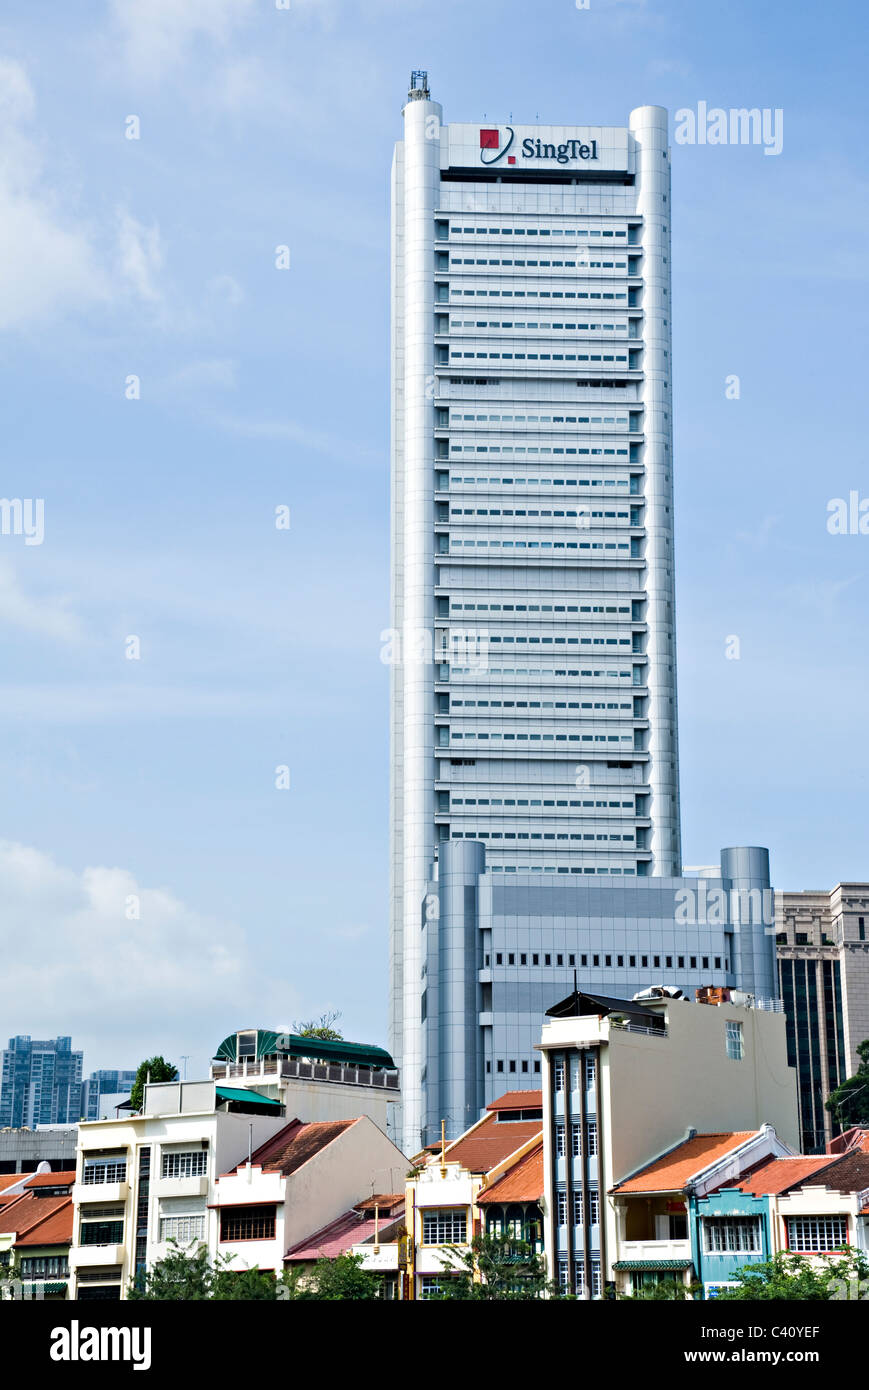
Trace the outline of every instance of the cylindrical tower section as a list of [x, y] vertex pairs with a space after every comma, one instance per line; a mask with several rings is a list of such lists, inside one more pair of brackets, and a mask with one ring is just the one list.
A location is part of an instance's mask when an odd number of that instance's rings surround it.
[[765, 1000], [775, 999], [778, 994], [776, 961], [774, 896], [771, 888], [768, 848], [750, 846], [726, 848], [721, 851], [722, 884], [728, 894], [729, 918], [732, 926], [735, 958], [734, 967], [739, 989]]
[[657, 876], [677, 876], [681, 871], [680, 821], [677, 718], [674, 556], [673, 519], [670, 240], [670, 170], [667, 111], [657, 106], [643, 106], [632, 112], [628, 126], [634, 142], [637, 212], [642, 215], [643, 287], [642, 295], [644, 352], [641, 397], [644, 408], [645, 573], [649, 704], [649, 761], [652, 873]]
[[403, 1147], [409, 1154], [418, 1148], [422, 1127], [422, 1093], [423, 1039], [420, 1008], [422, 954], [420, 916], [435, 849], [433, 640], [434, 636], [434, 331], [434, 213], [439, 197], [441, 106], [425, 98], [409, 100], [404, 110], [402, 316], [403, 371], [397, 366], [403, 381], [402, 539], [403, 601], [401, 644], [403, 750], [402, 755], [402, 885], [402, 1021], [399, 1051], [403, 1106]]
[[478, 927], [478, 878], [485, 868], [485, 850], [481, 842], [452, 841], [441, 844], [439, 866], [438, 979], [437, 1002], [437, 1085], [429, 1088], [438, 1113], [428, 1115], [427, 1142], [439, 1137], [441, 1120], [445, 1120], [447, 1137], [455, 1138], [477, 1120], [483, 1101], [478, 1092], [478, 1069], [475, 1063], [479, 1044], [478, 1001], [480, 959], [480, 935]]

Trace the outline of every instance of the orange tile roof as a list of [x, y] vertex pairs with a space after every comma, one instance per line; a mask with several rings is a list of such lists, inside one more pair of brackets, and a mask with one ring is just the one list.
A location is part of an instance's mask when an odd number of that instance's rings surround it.
[[[72, 1202], [69, 1196], [43, 1197], [27, 1194], [19, 1197], [18, 1201], [9, 1204], [3, 1209], [2, 1222], [5, 1231], [16, 1233], [16, 1244], [34, 1244], [71, 1242], [72, 1232]], [[43, 1229], [54, 1229], [54, 1223], [49, 1227], [49, 1219], [58, 1215], [63, 1209], [67, 1209], [69, 1237], [59, 1236], [57, 1241], [43, 1239]]]
[[494, 1100], [487, 1105], [486, 1110], [493, 1112], [510, 1110], [533, 1109], [542, 1108], [543, 1101], [542, 1096], [542, 1090], [511, 1091]]
[[668, 1153], [650, 1163], [638, 1173], [615, 1186], [613, 1190], [621, 1194], [628, 1192], [655, 1192], [680, 1191], [691, 1178], [751, 1137], [758, 1131], [701, 1133], [681, 1143]]
[[0, 1174], [0, 1192], [13, 1185], [24, 1180], [28, 1176], [24, 1173]]
[[458, 1162], [471, 1173], [487, 1173], [499, 1163], [503, 1161], [528, 1141], [542, 1134], [541, 1120], [509, 1121], [499, 1121], [497, 1112], [489, 1114], [473, 1128], [446, 1147], [446, 1162]]
[[55, 1172], [35, 1174], [25, 1183], [28, 1189], [43, 1187], [61, 1186], [71, 1186], [75, 1181], [76, 1174], [74, 1169]]
[[836, 1161], [830, 1154], [817, 1156], [802, 1156], [770, 1158], [751, 1173], [739, 1180], [725, 1185], [756, 1196], [778, 1194]]
[[535, 1202], [542, 1198], [544, 1190], [544, 1176], [543, 1145], [542, 1140], [513, 1165], [478, 1197], [478, 1204], [521, 1202]]
[[[16, 1247], [60, 1245], [68, 1245], [72, 1243], [74, 1207], [71, 1199], [57, 1199], [62, 1203], [54, 1211], [17, 1238]], [[51, 1199], [40, 1199], [41, 1206]]]

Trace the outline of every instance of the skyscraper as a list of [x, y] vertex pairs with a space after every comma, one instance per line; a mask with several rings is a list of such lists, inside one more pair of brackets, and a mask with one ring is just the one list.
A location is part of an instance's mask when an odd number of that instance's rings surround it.
[[77, 1123], [81, 1117], [81, 1103], [83, 1052], [72, 1050], [70, 1036], [46, 1040], [33, 1040], [28, 1034], [10, 1038], [8, 1049], [3, 1050], [0, 1071], [0, 1127], [32, 1128], [39, 1124]]
[[392, 181], [393, 458], [392, 463], [392, 805], [391, 1046], [402, 1067], [406, 1144], [420, 1132], [426, 1074], [424, 1035], [425, 902], [440, 843], [467, 838], [485, 845], [488, 872], [630, 878], [680, 874], [673, 553], [669, 160], [666, 111], [655, 106], [636, 109], [627, 127], [446, 124], [422, 73], [414, 73], [404, 116], [404, 139], [396, 145]]
[[136, 1076], [136, 1070], [115, 1070], [111, 1069], [94, 1071], [82, 1085], [82, 1116], [89, 1122], [112, 1116], [110, 1112], [122, 1096], [129, 1096]]

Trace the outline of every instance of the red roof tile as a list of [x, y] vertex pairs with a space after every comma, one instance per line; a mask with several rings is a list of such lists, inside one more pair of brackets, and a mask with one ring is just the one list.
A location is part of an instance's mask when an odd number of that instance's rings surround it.
[[23, 1173], [0, 1174], [0, 1193], [8, 1187], [24, 1180], [27, 1175]]
[[[252, 1166], [260, 1167], [266, 1172], [280, 1172], [286, 1177], [296, 1171], [357, 1121], [353, 1119], [341, 1121], [304, 1123], [295, 1119], [253, 1152], [251, 1159]], [[246, 1167], [246, 1161], [238, 1164], [227, 1176], [240, 1172]]]
[[487, 1105], [486, 1109], [492, 1112], [522, 1109], [542, 1109], [543, 1100], [541, 1090], [527, 1090], [523, 1091], [511, 1091], [494, 1100]]
[[[373, 1237], [377, 1228], [378, 1237], [386, 1243], [391, 1242], [395, 1228], [403, 1224], [403, 1219], [395, 1220], [390, 1207], [382, 1209], [377, 1227], [373, 1216], [361, 1215], [358, 1208], [344, 1213], [312, 1236], [306, 1237], [288, 1250], [284, 1258], [287, 1263], [307, 1262], [323, 1258], [334, 1258], [348, 1250], [354, 1245]], [[402, 1193], [400, 1200], [403, 1209], [404, 1197]]]
[[28, 1189], [43, 1187], [71, 1187], [75, 1180], [76, 1174], [74, 1169], [55, 1172], [36, 1174], [29, 1178], [26, 1185]]
[[[74, 1209], [71, 1199], [59, 1199], [63, 1202], [45, 1219], [38, 1222], [16, 1240], [16, 1247], [63, 1245], [70, 1245], [72, 1241]], [[39, 1199], [41, 1205], [52, 1199]]]
[[[27, 1194], [21, 1196], [18, 1201], [5, 1206], [2, 1216], [3, 1230], [16, 1233], [16, 1245], [24, 1243], [33, 1244], [70, 1242], [72, 1235], [72, 1202], [69, 1196], [43, 1197]], [[54, 1240], [43, 1240], [43, 1234], [46, 1229], [55, 1230], [56, 1222], [49, 1226], [49, 1220], [65, 1210], [69, 1233], [68, 1238], [61, 1234]], [[34, 1232], [38, 1232], [38, 1238], [30, 1238]], [[64, 1223], [60, 1223], [60, 1229], [66, 1229]]]
[[471, 1173], [488, 1173], [491, 1169], [514, 1153], [528, 1141], [541, 1135], [541, 1120], [499, 1121], [497, 1112], [488, 1114], [480, 1123], [446, 1147], [446, 1161], [452, 1163], [458, 1162]]
[[691, 1178], [750, 1138], [756, 1131], [698, 1134], [676, 1146], [673, 1150], [652, 1162], [635, 1175], [616, 1185], [613, 1190], [619, 1193], [680, 1191]]
[[771, 1158], [737, 1182], [729, 1182], [724, 1185], [756, 1196], [778, 1194], [799, 1183], [820, 1170], [829, 1166], [833, 1160], [830, 1155], [810, 1156]]
[[528, 1202], [538, 1201], [543, 1197], [544, 1181], [543, 1142], [539, 1143], [513, 1165], [478, 1197], [477, 1201], [481, 1205], [492, 1203]]

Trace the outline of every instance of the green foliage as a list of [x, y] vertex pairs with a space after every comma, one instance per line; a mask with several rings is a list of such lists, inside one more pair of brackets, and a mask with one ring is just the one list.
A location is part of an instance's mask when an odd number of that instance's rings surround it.
[[321, 1014], [319, 1018], [306, 1021], [293, 1023], [291, 1030], [296, 1035], [306, 1037], [316, 1037], [323, 1040], [334, 1041], [344, 1040], [341, 1032], [334, 1029], [333, 1025], [340, 1019], [341, 1015], [340, 1011], [328, 1011]]
[[675, 1277], [669, 1277], [646, 1285], [639, 1291], [631, 1294], [623, 1293], [618, 1295], [619, 1301], [684, 1301], [692, 1299], [702, 1293], [702, 1286], [697, 1284], [686, 1285], [682, 1280]]
[[161, 1056], [155, 1056], [141, 1062], [138, 1068], [130, 1094], [130, 1101], [133, 1111], [140, 1111], [144, 1102], [144, 1091], [145, 1085], [148, 1080], [155, 1083], [172, 1081], [178, 1079], [178, 1072], [176, 1067]]
[[841, 1255], [810, 1261], [804, 1256], [781, 1250], [769, 1260], [742, 1267], [732, 1276], [737, 1282], [737, 1287], [721, 1290], [717, 1299], [731, 1301], [781, 1300], [826, 1301], [849, 1296], [847, 1289], [869, 1278], [869, 1262], [861, 1252], [846, 1249]]
[[300, 1299], [322, 1301], [355, 1300], [373, 1301], [380, 1297], [380, 1283], [377, 1277], [362, 1268], [362, 1256], [343, 1254], [333, 1259], [324, 1258], [318, 1261], [310, 1272], [303, 1275], [297, 1274], [289, 1296]]
[[380, 1284], [377, 1278], [361, 1268], [361, 1256], [342, 1255], [333, 1260], [322, 1259], [309, 1271], [288, 1268], [277, 1280], [271, 1275], [255, 1269], [232, 1269], [232, 1255], [220, 1255], [212, 1262], [206, 1246], [201, 1243], [193, 1248], [183, 1248], [171, 1240], [168, 1255], [155, 1263], [129, 1290], [128, 1298], [139, 1301], [204, 1301], [374, 1300], [380, 1296]]
[[544, 1259], [527, 1243], [504, 1235], [476, 1235], [467, 1249], [451, 1247], [442, 1264], [451, 1277], [444, 1279], [440, 1300], [482, 1301], [533, 1300], [544, 1296], [561, 1297], [560, 1286], [547, 1280]]
[[860, 1060], [857, 1071], [854, 1075], [841, 1083], [831, 1094], [826, 1103], [826, 1107], [834, 1116], [839, 1124], [846, 1128], [856, 1125], [869, 1124], [869, 1040], [865, 1040], [857, 1046], [857, 1053]]

